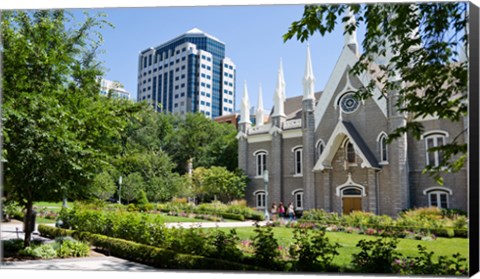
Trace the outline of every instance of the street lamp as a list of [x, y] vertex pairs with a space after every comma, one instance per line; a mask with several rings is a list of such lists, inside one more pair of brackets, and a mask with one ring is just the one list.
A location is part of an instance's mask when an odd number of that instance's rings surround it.
[[270, 221], [270, 218], [268, 210], [268, 180], [269, 182], [268, 170], [264, 170], [263, 176], [265, 191], [265, 218], [267, 222]]
[[121, 188], [122, 180], [122, 176], [120, 176], [119, 179], [118, 184], [119, 182], [119, 189], [118, 194], [119, 198], [118, 199], [118, 203], [121, 204]]

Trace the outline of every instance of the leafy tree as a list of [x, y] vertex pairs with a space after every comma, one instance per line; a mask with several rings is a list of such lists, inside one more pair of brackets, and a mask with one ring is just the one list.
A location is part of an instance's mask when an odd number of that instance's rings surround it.
[[189, 113], [183, 118], [179, 116], [171, 118], [173, 129], [169, 136], [164, 150], [171, 156], [173, 161], [177, 164], [176, 171], [181, 174], [186, 173], [188, 160], [193, 158], [193, 167], [209, 167], [215, 165], [228, 167], [232, 172], [237, 166], [236, 151], [237, 140], [235, 139], [236, 131], [232, 125], [225, 125], [217, 123], [207, 118], [201, 114], [193, 114]]
[[238, 173], [228, 171], [225, 167], [211, 167], [210, 169], [200, 168], [195, 169], [192, 178], [196, 193], [200, 195], [204, 199], [211, 199], [215, 197], [221, 201], [226, 203], [235, 199], [243, 197], [245, 188], [247, 184], [247, 179], [245, 175]]
[[141, 174], [137, 172], [133, 172], [126, 176], [121, 186], [120, 194], [122, 198], [122, 199], [126, 200], [127, 204], [129, 204], [134, 200], [140, 198], [141, 190], [142, 192], [145, 187], [143, 178]]
[[[343, 5], [305, 5], [303, 17], [299, 20], [292, 23], [288, 31], [283, 37], [286, 42], [294, 37], [303, 42], [318, 31], [323, 36], [333, 31], [339, 19], [346, 24], [346, 32], [352, 32], [361, 24], [365, 24], [366, 28], [365, 38], [362, 44], [363, 52], [352, 70], [353, 74], [369, 73], [374, 79], [366, 86], [361, 88], [357, 94], [361, 99], [370, 97], [376, 84], [381, 84], [380, 88], [383, 95], [396, 91], [399, 95], [394, 104], [399, 111], [408, 113], [406, 125], [397, 129], [389, 135], [389, 143], [403, 134], [409, 133], [419, 140], [423, 130], [423, 125], [419, 120], [424, 117], [432, 116], [457, 122], [467, 115], [467, 59], [457, 59], [469, 53], [462, 53], [462, 49], [468, 49], [468, 34], [466, 30], [468, 19], [467, 10], [468, 2], [440, 2], [438, 3], [393, 4]], [[440, 171], [446, 168], [451, 171], [458, 171], [463, 167], [466, 159], [467, 145], [459, 139], [461, 135], [454, 135], [452, 142], [429, 150], [443, 153], [443, 161], [438, 167], [430, 166], [424, 170], [432, 174], [441, 183]], [[374, 68], [373, 63], [376, 57], [388, 58], [387, 63]], [[344, 16], [347, 8], [351, 10], [351, 14]], [[357, 21], [349, 21], [353, 15]]]
[[111, 197], [116, 193], [117, 187], [114, 180], [108, 171], [102, 171], [101, 173], [97, 174], [94, 178], [91, 186], [89, 192], [96, 198], [100, 200], [104, 201]]
[[[13, 11], [4, 11], [1, 26], [3, 34], [3, 92], [4, 148], [2, 156], [6, 161], [5, 168], [5, 190], [9, 196], [21, 203], [26, 209], [26, 216], [31, 216], [34, 201], [42, 200], [57, 201], [65, 197], [74, 198], [87, 196], [88, 187], [97, 173], [120, 151], [120, 146], [116, 144], [126, 123], [120, 116], [136, 108], [132, 103], [100, 98], [97, 78], [102, 72], [96, 57], [102, 38], [98, 30], [109, 24], [100, 15], [93, 17], [87, 15], [85, 21], [78, 26], [66, 23], [72, 20], [72, 16], [61, 10], [42, 10], [33, 12]], [[29, 247], [31, 231], [26, 230], [24, 244]], [[30, 228], [30, 218], [27, 218], [26, 228]]]

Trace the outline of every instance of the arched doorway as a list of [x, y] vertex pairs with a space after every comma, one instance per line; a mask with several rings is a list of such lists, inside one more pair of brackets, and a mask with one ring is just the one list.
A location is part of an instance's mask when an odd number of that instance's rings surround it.
[[342, 213], [347, 215], [354, 211], [361, 211], [362, 209], [362, 189], [359, 188], [354, 186], [348, 186], [341, 189], [342, 207]]

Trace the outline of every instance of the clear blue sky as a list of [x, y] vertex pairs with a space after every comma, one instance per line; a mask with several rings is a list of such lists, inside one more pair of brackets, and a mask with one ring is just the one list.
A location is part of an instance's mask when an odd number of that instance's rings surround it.
[[[243, 83], [247, 82], [251, 106], [257, 106], [258, 90], [259, 84], [262, 84], [265, 109], [269, 110], [272, 104], [280, 59], [282, 59], [286, 83], [286, 96], [290, 97], [302, 94], [302, 80], [304, 72], [306, 52], [306, 43], [300, 43], [295, 39], [284, 43], [282, 37], [292, 22], [300, 19], [303, 13], [303, 5], [260, 5], [254, 6], [167, 7], [90, 9], [90, 13], [101, 12], [107, 13], [107, 20], [116, 27], [103, 29], [104, 43], [102, 48], [106, 52], [99, 57], [107, 70], [105, 75], [106, 79], [120, 81], [131, 94], [132, 98], [136, 100], [138, 57], [139, 52], [147, 48], [157, 46], [196, 27], [226, 43], [226, 56], [230, 57], [237, 66], [236, 87], [236, 104], [238, 109], [243, 93]], [[343, 32], [341, 24], [335, 32], [325, 37], [316, 34], [309, 40], [316, 82], [315, 87], [316, 91], [323, 90], [343, 46]], [[79, 10], [74, 10], [75, 17], [80, 21], [83, 17]]]

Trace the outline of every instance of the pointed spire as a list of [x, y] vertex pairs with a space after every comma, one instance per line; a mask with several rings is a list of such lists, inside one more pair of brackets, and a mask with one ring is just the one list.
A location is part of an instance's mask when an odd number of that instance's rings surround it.
[[304, 90], [303, 100], [306, 100], [315, 99], [314, 94], [314, 84], [315, 78], [313, 72], [312, 64], [311, 60], [310, 47], [308, 43], [307, 46], [307, 55], [306, 60], [305, 75], [303, 80]]
[[283, 74], [282, 63], [280, 63], [280, 67], [278, 71], [277, 83], [274, 96], [274, 112], [272, 116], [285, 116], [284, 111], [284, 102], [285, 98], [284, 91], [285, 83], [283, 78]]
[[249, 100], [247, 86], [246, 82], [245, 80], [244, 87], [244, 94], [242, 100], [241, 106], [240, 121], [239, 123], [251, 123], [249, 115], [249, 105], [250, 107]]
[[346, 15], [350, 19], [344, 23], [344, 30], [345, 28], [344, 38], [345, 46], [354, 45], [356, 53], [358, 53], [358, 46], [356, 34], [356, 30], [351, 33], [350, 33], [346, 31], [346, 27], [356, 23], [355, 15], [354, 14], [350, 7], [351, 6], [347, 6]]
[[262, 87], [260, 83], [259, 88], [258, 101], [257, 105], [256, 116], [256, 125], [259, 126], [264, 124], [264, 113], [263, 102], [262, 91]]
[[283, 62], [281, 57], [280, 59], [279, 78], [281, 78], [282, 97], [283, 102], [285, 102], [286, 98], [286, 91], [285, 89], [286, 85], [284, 77], [283, 68]]

